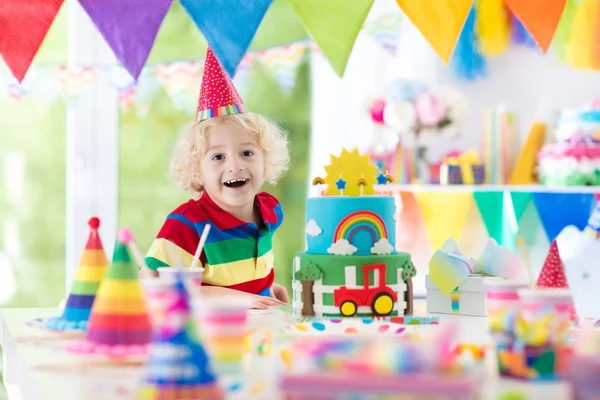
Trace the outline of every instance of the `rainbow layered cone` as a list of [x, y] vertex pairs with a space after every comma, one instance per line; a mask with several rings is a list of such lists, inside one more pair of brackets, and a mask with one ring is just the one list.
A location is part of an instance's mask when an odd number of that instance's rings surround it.
[[74, 344], [69, 350], [81, 353], [93, 353], [105, 355], [114, 358], [122, 358], [134, 355], [145, 354], [152, 335], [151, 323], [141, 285], [138, 279], [138, 269], [132, 262], [127, 248], [121, 243], [117, 242], [115, 248], [113, 260], [99, 289], [91, 311], [85, 340]]
[[105, 275], [108, 265], [108, 261], [106, 257], [98, 231], [100, 220], [94, 217], [89, 220], [90, 232], [88, 240], [82, 255], [80, 261], [63, 314], [59, 317], [52, 318], [47, 321], [46, 326], [49, 330], [66, 331], [86, 331], [91, 311], [99, 286]]
[[157, 327], [147, 363], [144, 382], [140, 390], [140, 397], [144, 399], [223, 399], [223, 394], [210, 368], [208, 357], [196, 334], [190, 308], [189, 295], [180, 277], [172, 285], [172, 293], [165, 317], [160, 326]]

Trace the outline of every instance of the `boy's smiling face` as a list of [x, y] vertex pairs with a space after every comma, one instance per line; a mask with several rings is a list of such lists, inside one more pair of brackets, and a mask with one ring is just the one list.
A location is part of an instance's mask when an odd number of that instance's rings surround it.
[[206, 152], [201, 161], [201, 183], [211, 199], [228, 212], [245, 213], [248, 206], [252, 211], [255, 197], [263, 183], [265, 170], [263, 151], [258, 145], [254, 137], [235, 124], [229, 123], [223, 123], [210, 129], [207, 135]]

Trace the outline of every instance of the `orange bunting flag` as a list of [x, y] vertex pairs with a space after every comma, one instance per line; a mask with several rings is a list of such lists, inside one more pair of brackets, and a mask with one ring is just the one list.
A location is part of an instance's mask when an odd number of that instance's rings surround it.
[[526, 1], [518, 0], [505, 0], [506, 5], [521, 22], [536, 42], [542, 53], [546, 53], [551, 43], [566, 5], [566, 0], [530, 0]]
[[455, 48], [457, 42], [472, 6], [474, 0], [396, 0], [398, 5], [431, 45], [446, 65], [448, 65]]
[[47, 33], [62, 5], [64, 0], [33, 1], [29, 0], [0, 0], [0, 54], [17, 80], [22, 82]]

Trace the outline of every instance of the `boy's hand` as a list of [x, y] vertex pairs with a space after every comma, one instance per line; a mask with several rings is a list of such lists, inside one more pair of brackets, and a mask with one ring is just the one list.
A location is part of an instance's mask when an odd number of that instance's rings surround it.
[[252, 308], [257, 309], [267, 309], [271, 307], [281, 306], [286, 304], [279, 300], [274, 297], [269, 297], [256, 295], [252, 295], [254, 304], [253, 304]]
[[287, 305], [288, 303], [289, 305], [289, 297], [286, 288], [281, 285], [274, 283], [273, 283], [271, 287], [271, 296], [282, 302]]

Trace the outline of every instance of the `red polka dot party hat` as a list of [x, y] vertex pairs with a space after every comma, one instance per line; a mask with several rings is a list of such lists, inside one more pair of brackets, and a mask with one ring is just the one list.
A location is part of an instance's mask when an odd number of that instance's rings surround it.
[[550, 249], [543, 266], [537, 281], [537, 287], [552, 288], [568, 288], [567, 278], [566, 277], [563, 264], [559, 252], [556, 240], [554, 240], [551, 245]]
[[229, 78], [226, 72], [218, 61], [210, 48], [208, 47], [204, 68], [201, 88], [196, 116], [196, 121], [203, 121], [212, 118], [221, 116], [238, 114], [248, 112], [232, 81]]

